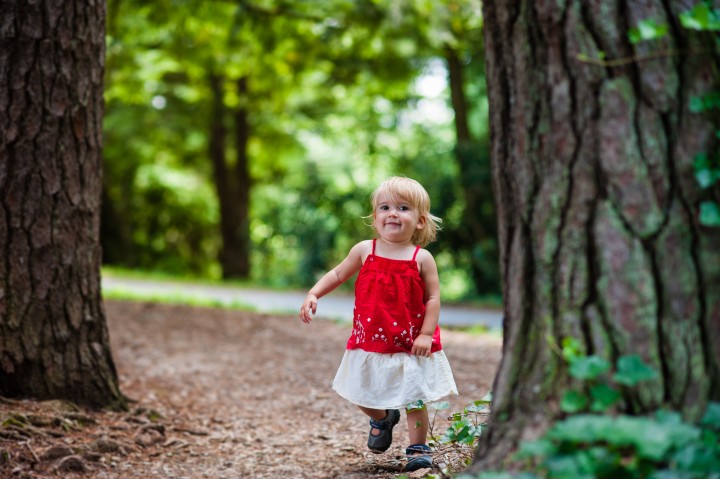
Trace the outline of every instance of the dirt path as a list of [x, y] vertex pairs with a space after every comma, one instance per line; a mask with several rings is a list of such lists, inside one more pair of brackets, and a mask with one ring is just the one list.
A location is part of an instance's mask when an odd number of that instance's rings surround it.
[[[0, 439], [0, 477], [191, 478], [389, 478], [399, 476], [408, 429], [403, 419], [395, 431], [396, 442], [383, 456], [366, 452], [367, 422], [355, 407], [335, 395], [330, 386], [350, 328], [324, 320], [305, 325], [295, 318], [210, 309], [123, 302], [107, 302], [106, 307], [114, 355], [125, 394], [134, 400], [132, 414], [88, 413], [95, 422], [63, 430], [58, 437], [32, 436], [24, 442]], [[479, 336], [445, 330], [443, 340], [461, 395], [450, 400], [453, 412], [486, 394], [490, 387], [500, 356], [501, 339], [494, 336]], [[1, 418], [14, 412], [77, 421], [48, 404], [6, 402], [0, 405]], [[58, 443], [65, 444], [82, 463], [83, 472], [76, 472], [59, 458], [45, 458]], [[115, 441], [119, 446], [107, 453], [97, 445], [100, 440]], [[448, 422], [439, 419], [434, 427], [444, 431]], [[163, 415], [158, 421], [154, 411]]]

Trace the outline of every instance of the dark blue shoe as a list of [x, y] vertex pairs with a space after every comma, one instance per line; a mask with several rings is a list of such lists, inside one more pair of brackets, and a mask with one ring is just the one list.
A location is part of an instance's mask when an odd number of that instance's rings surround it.
[[430, 454], [431, 448], [424, 444], [416, 444], [409, 446], [406, 450], [406, 454], [408, 462], [402, 472], [411, 472], [426, 468], [432, 468], [432, 457]]
[[[392, 429], [399, 421], [400, 415], [400, 411], [396, 409], [390, 409], [386, 411], [386, 417], [379, 421], [371, 419], [369, 420], [371, 428], [368, 439], [368, 448], [375, 453], [381, 453], [386, 451], [392, 443]], [[380, 432], [376, 435], [372, 434], [372, 429], [376, 429]]]

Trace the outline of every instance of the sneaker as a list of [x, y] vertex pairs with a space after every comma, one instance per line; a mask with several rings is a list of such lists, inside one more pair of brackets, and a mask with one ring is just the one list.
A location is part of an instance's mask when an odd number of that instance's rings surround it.
[[411, 472], [426, 468], [432, 468], [432, 458], [430, 454], [431, 448], [424, 444], [416, 444], [409, 446], [406, 450], [406, 454], [408, 461], [402, 472]]
[[[369, 421], [371, 428], [368, 439], [368, 448], [375, 453], [381, 453], [386, 451], [392, 443], [392, 429], [399, 421], [400, 415], [400, 411], [396, 409], [386, 410], [386, 417], [379, 421], [371, 419]], [[380, 432], [376, 435], [372, 434], [372, 429], [376, 429]]]

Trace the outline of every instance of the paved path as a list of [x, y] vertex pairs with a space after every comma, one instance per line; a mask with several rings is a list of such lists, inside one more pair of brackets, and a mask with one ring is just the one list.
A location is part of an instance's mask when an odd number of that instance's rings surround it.
[[[197, 284], [193, 283], [119, 278], [105, 275], [102, 280], [102, 285], [105, 292], [119, 291], [128, 292], [135, 295], [160, 296], [174, 296], [191, 299], [214, 301], [224, 305], [244, 305], [262, 313], [296, 314], [305, 298], [306, 291], [281, 291], [253, 288]], [[440, 324], [450, 326], [469, 326], [480, 325], [497, 330], [501, 329], [503, 312], [499, 311], [444, 304], [441, 313]], [[348, 320], [353, 307], [353, 297], [336, 291], [320, 299], [318, 307], [318, 317], [339, 320]]]

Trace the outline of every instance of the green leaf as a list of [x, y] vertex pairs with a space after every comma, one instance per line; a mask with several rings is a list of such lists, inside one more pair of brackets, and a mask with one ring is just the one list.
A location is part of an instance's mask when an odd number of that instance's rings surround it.
[[469, 406], [464, 409], [465, 413], [473, 414], [482, 413], [489, 413], [490, 409], [484, 404], [480, 404], [482, 405], [473, 405]]
[[574, 413], [582, 411], [586, 409], [589, 401], [585, 395], [578, 391], [570, 390], [566, 391], [561, 400], [560, 407], [563, 412], [570, 413]]
[[634, 386], [643, 381], [651, 380], [657, 377], [657, 372], [653, 369], [644, 363], [640, 357], [636, 355], [624, 356], [618, 359], [617, 367], [617, 371], [614, 376], [614, 380], [619, 383], [628, 386]]
[[720, 157], [709, 158], [707, 154], [701, 153], [696, 155], [694, 161], [693, 166], [696, 178], [701, 188], [706, 188], [720, 181]]
[[672, 456], [672, 462], [676, 465], [677, 469], [687, 471], [720, 471], [720, 450], [714, 451], [710, 448], [699, 442], [694, 442], [684, 446]]
[[699, 2], [690, 10], [681, 13], [679, 17], [683, 27], [690, 29], [704, 31], [720, 31], [720, 11], [716, 9], [711, 9], [707, 3], [703, 2]]
[[583, 356], [581, 344], [576, 338], [572, 337], [565, 337], [562, 341], [562, 350], [564, 359], [568, 362], [571, 363], [578, 358]]
[[590, 388], [590, 395], [593, 401], [589, 409], [594, 412], [603, 412], [607, 410], [618, 402], [621, 396], [620, 393], [611, 387], [605, 384], [598, 384]]
[[717, 203], [710, 201], [705, 201], [700, 204], [700, 212], [699, 219], [700, 223], [706, 226], [711, 227], [715, 227], [720, 226], [720, 208]]
[[575, 451], [573, 454], [561, 455], [549, 458], [545, 463], [548, 470], [548, 476], [554, 479], [595, 479], [593, 472], [592, 465], [588, 460], [587, 456], [581, 451]]
[[526, 441], [522, 442], [514, 458], [521, 459], [548, 457], [556, 453], [557, 449], [553, 442], [546, 439], [540, 439], [533, 441]]
[[716, 430], [720, 430], [720, 403], [716, 402], [711, 402], [708, 406], [706, 411], [700, 423], [703, 426], [707, 426], [711, 428]]
[[630, 29], [628, 36], [631, 43], [635, 44], [644, 41], [653, 40], [661, 38], [667, 34], [669, 27], [667, 23], [658, 23], [652, 19], [646, 19], [638, 22], [637, 27]]
[[720, 109], [720, 91], [712, 91], [700, 96], [691, 96], [689, 103], [690, 112], [697, 113], [714, 109]]
[[436, 402], [428, 404], [430, 408], [437, 410], [445, 410], [450, 408], [451, 406], [449, 402], [445, 401], [440, 401], [442, 402]]
[[602, 374], [610, 370], [610, 363], [606, 360], [597, 356], [580, 357], [573, 361], [569, 369], [570, 375], [577, 379], [584, 380], [593, 380], [597, 378]]
[[690, 98], [689, 107], [690, 111], [694, 113], [698, 113], [703, 111], [705, 110], [705, 106], [702, 97], [697, 96], [693, 96]]
[[557, 423], [547, 432], [547, 438], [553, 440], [581, 444], [606, 443], [615, 447], [622, 448], [632, 446], [640, 457], [657, 461], [662, 460], [671, 449], [698, 439], [700, 435], [700, 429], [687, 424], [664, 424], [650, 418], [629, 416], [575, 415]]

